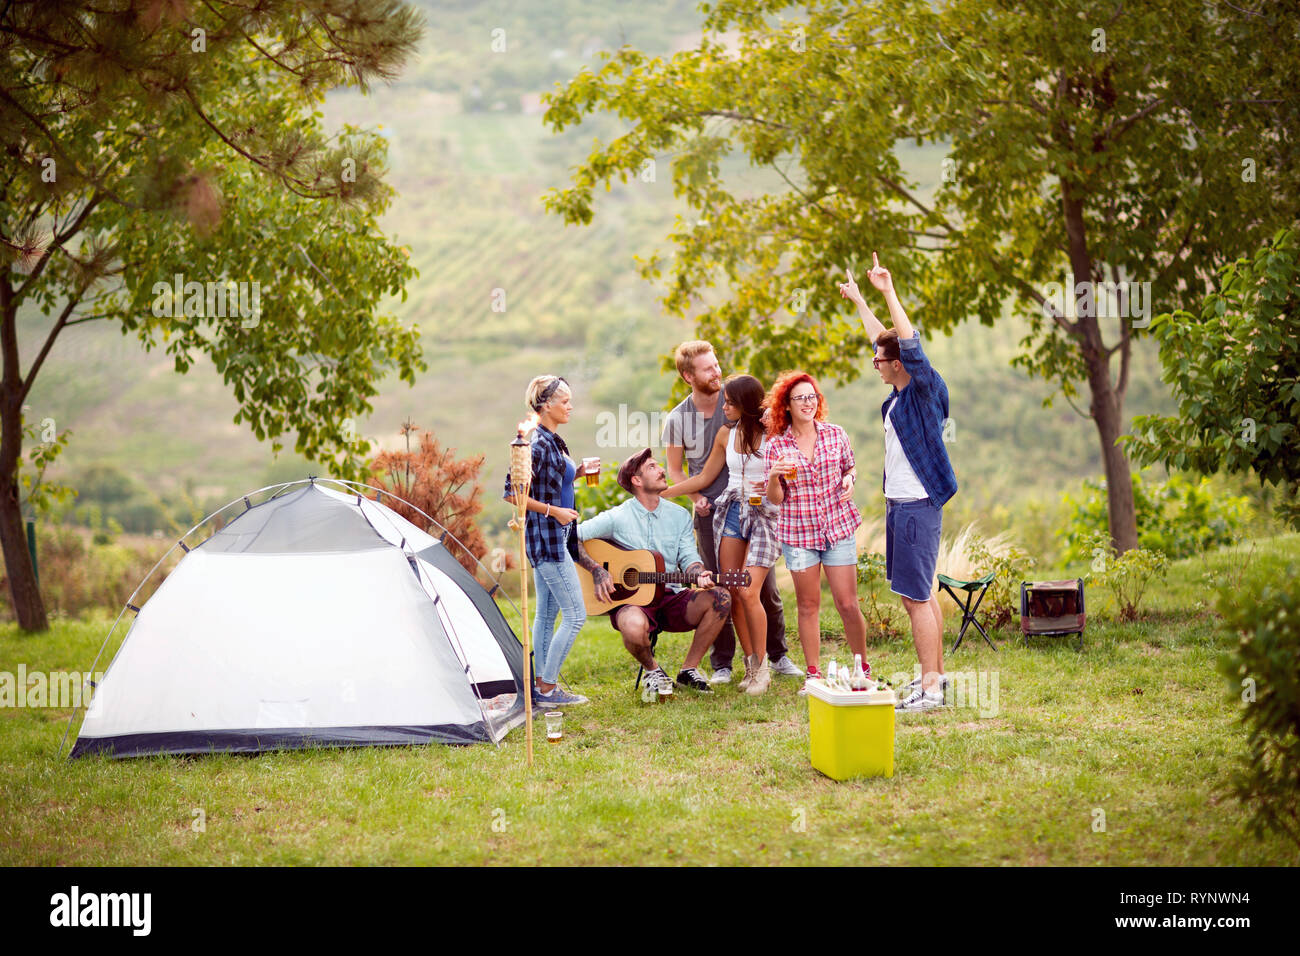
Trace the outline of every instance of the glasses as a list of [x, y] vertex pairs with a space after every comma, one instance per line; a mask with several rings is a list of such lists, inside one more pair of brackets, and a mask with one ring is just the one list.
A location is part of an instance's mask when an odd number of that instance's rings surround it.
[[792, 403], [809, 404], [815, 404], [818, 400], [819, 396], [816, 392], [800, 395], [793, 395], [789, 398]]
[[896, 361], [898, 360], [879, 357], [872, 358], [873, 367], [878, 369], [882, 364], [886, 364], [892, 361]]

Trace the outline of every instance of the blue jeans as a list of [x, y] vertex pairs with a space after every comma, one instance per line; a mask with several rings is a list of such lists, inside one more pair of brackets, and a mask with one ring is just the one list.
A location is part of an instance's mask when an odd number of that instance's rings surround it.
[[[544, 562], [534, 566], [534, 579], [537, 602], [533, 628], [534, 659], [536, 668], [535, 679], [550, 684], [557, 683], [560, 669], [576, 641], [576, 637], [586, 620], [586, 612], [575, 564], [567, 557], [560, 562]], [[555, 630], [556, 614], [562, 615], [560, 630]]]

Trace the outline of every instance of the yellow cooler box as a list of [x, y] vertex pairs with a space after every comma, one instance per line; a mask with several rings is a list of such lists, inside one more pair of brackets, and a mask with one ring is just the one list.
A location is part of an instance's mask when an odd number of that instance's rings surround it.
[[810, 752], [812, 767], [836, 780], [867, 776], [892, 776], [894, 761], [895, 695], [891, 690], [847, 691], [831, 688], [819, 679], [807, 681], [810, 725]]

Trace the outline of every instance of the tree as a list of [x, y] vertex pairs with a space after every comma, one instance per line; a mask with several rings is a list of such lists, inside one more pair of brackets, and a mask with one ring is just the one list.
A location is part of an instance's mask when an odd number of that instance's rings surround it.
[[[545, 195], [546, 207], [573, 224], [591, 221], [593, 187], [637, 175], [656, 154], [671, 153], [674, 190], [689, 208], [673, 230], [671, 263], [657, 254], [641, 261], [642, 276], [658, 280], [671, 271], [663, 301], [668, 312], [686, 317], [720, 284], [730, 293], [698, 314], [698, 329], [733, 366], [766, 376], [796, 364], [847, 382], [858, 375], [868, 343], [854, 322], [831, 321], [847, 310], [832, 284], [877, 249], [916, 304], [908, 309], [931, 332], [969, 317], [991, 326], [1008, 307], [1028, 315], [1032, 328], [1015, 363], [1058, 384], [1067, 401], [1086, 387], [1107, 481], [1109, 530], [1119, 552], [1137, 546], [1129, 464], [1119, 445], [1133, 344], [1156, 301], [1162, 310], [1182, 307], [1203, 293], [1231, 252], [1290, 221], [1300, 206], [1300, 105], [1292, 80], [1300, 71], [1294, 16], [1281, 5], [1162, 1], [1011, 5], [985, 0], [952, 0], [937, 10], [926, 0], [811, 1], [798, 21], [784, 0], [730, 0], [706, 6], [701, 45], [664, 61], [625, 47], [549, 96], [545, 120], [557, 134], [596, 111], [612, 111], [631, 126], [624, 135], [596, 146], [566, 186]], [[908, 141], [948, 145], [932, 200], [923, 200], [895, 148]], [[779, 190], [754, 192], [727, 183], [722, 163], [736, 150], [784, 184]], [[1111, 322], [1121, 310], [1137, 318]]]
[[[203, 354], [210, 358], [241, 404], [235, 422], [247, 421], [259, 440], [297, 431], [296, 450], [347, 475], [361, 474], [354, 421], [369, 410], [376, 381], [391, 368], [408, 383], [423, 366], [416, 331], [377, 311], [381, 297], [400, 293], [413, 272], [404, 250], [389, 243], [376, 225], [393, 192], [383, 181], [385, 145], [380, 136], [349, 126], [327, 139], [318, 108], [328, 88], [392, 79], [420, 37], [420, 17], [396, 0], [261, 0], [226, 2], [11, 0], [0, 11], [0, 149], [5, 154], [0, 184], [0, 536], [16, 614], [23, 629], [40, 630], [47, 622], [23, 538], [17, 483], [25, 400], [64, 328], [84, 322], [113, 322], [148, 348], [164, 347], [182, 374]], [[19, 355], [19, 312], [42, 330], [34, 354]]]
[[[418, 428], [407, 421], [401, 429], [406, 441], [405, 452], [380, 452], [370, 465], [373, 483], [396, 497], [385, 503], [405, 519], [438, 537], [444, 529], [464, 547], [451, 550], [459, 562], [472, 574], [478, 571], [478, 562], [487, 552], [486, 541], [473, 519], [482, 509], [481, 494], [483, 490], [477, 479], [484, 461], [483, 455], [457, 461], [454, 449], [443, 449], [433, 434], [427, 431], [421, 436], [419, 450], [412, 451], [409, 438]], [[438, 524], [432, 526], [421, 511]]]
[[1242, 257], [1223, 268], [1219, 290], [1206, 296], [1199, 316], [1183, 310], [1158, 316], [1151, 325], [1160, 342], [1160, 362], [1180, 408], [1176, 416], [1139, 416], [1134, 421], [1135, 434], [1125, 439], [1133, 456], [1141, 462], [1209, 474], [1217, 472], [1255, 473], [1262, 485], [1273, 485], [1280, 493], [1277, 512], [1300, 531], [1300, 320], [1300, 230], [1299, 226], [1279, 232], [1249, 258]]

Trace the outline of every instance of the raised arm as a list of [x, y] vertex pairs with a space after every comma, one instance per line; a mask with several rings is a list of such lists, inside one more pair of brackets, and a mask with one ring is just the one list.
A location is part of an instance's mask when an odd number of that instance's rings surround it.
[[[674, 476], [675, 483], [671, 485], [662, 493], [662, 497], [669, 498], [696, 493], [707, 487], [718, 477], [726, 460], [726, 443], [731, 433], [731, 427], [724, 427], [719, 429], [709, 456], [704, 467], [699, 474], [679, 479]], [[671, 449], [669, 456], [671, 475]], [[682, 473], [679, 466], [678, 474]]]
[[839, 290], [842, 296], [855, 303], [869, 341], [874, 344], [879, 335], [885, 331], [884, 325], [879, 321], [865, 301], [850, 271], [847, 267], [845, 271], [847, 281], [839, 284]]
[[889, 271], [879, 264], [877, 255], [873, 250], [873, 267], [868, 276], [872, 285], [884, 295], [892, 323], [898, 334], [900, 342], [912, 339], [914, 331], [897, 295]]

